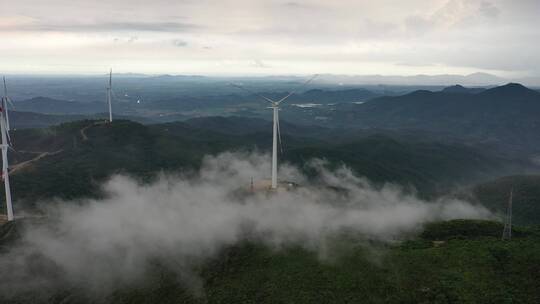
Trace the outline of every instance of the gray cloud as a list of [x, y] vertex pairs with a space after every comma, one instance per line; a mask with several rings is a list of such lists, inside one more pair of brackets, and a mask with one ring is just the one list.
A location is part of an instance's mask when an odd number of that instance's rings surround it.
[[437, 10], [428, 15], [416, 15], [410, 16], [404, 21], [407, 29], [417, 33], [424, 33], [430, 31], [435, 31], [439, 28], [450, 28], [469, 27], [477, 25], [482, 22], [478, 17], [498, 18], [500, 11], [493, 3], [485, 1], [480, 2], [476, 1], [456, 0], [449, 0]]
[[312, 4], [310, 4], [293, 1], [289, 1], [289, 2], [284, 3], [284, 6], [290, 9], [301, 9], [312, 8], [315, 6]]
[[184, 47], [188, 46], [188, 43], [186, 41], [179, 39], [174, 39], [176, 40], [172, 40], [174, 41], [172, 42], [174, 46], [179, 47]]
[[[122, 61], [125, 66], [119, 68], [129, 71], [153, 73], [176, 73], [178, 60], [173, 41], [180, 37], [194, 47], [183, 49], [182, 72], [188, 67], [190, 73], [222, 73], [220, 61], [237, 62], [226, 71], [237, 74], [261, 72], [257, 65], [250, 64], [254, 58], [263, 58], [271, 68], [265, 69], [266, 73], [306, 73], [321, 72], [350, 74], [354, 73], [407, 74], [471, 73], [479, 70], [504, 76], [514, 73], [532, 76], [540, 74], [539, 33], [536, 29], [540, 0], [507, 1], [503, 0], [455, 0], [365, 1], [347, 0], [332, 2], [322, 0], [286, 1], [263, 0], [259, 1], [238, 0], [232, 1], [181, 1], [157, 0], [150, 2], [120, 0], [110, 1], [79, 1], [55, 0], [40, 3], [33, 0], [19, 0], [3, 8], [0, 24], [0, 32], [13, 43], [0, 47], [4, 60], [0, 59], [0, 68], [7, 71], [21, 72], [21, 66], [32, 66], [39, 70], [51, 69], [59, 58], [68, 65], [80, 62], [80, 55], [97, 68], [119, 58], [131, 58]], [[129, 48], [107, 45], [114, 43], [111, 37], [122, 37], [122, 34], [140, 38]], [[415, 67], [404, 68], [395, 62], [419, 62]], [[212, 46], [213, 52], [198, 52], [205, 45]], [[156, 70], [145, 70], [154, 66]]]
[[485, 1], [483, 1], [480, 6], [479, 10], [481, 14], [487, 17], [494, 18], [498, 17], [500, 13], [500, 10], [492, 3]]
[[[151, 185], [142, 185], [128, 177], [115, 176], [103, 186], [109, 196], [105, 199], [80, 202], [62, 202], [46, 210], [50, 218], [49, 223], [27, 228], [22, 243], [0, 254], [0, 272], [11, 274], [3, 278], [0, 290], [2, 296], [32, 290], [53, 290], [58, 284], [64, 288], [81, 288], [102, 294], [110, 288], [132, 284], [144, 277], [150, 264], [163, 263], [167, 268], [185, 277], [190, 276], [190, 267], [216, 255], [221, 249], [246, 239], [255, 240], [276, 248], [289, 244], [300, 245], [309, 250], [318, 250], [324, 247], [326, 239], [344, 231], [385, 242], [419, 230], [423, 223], [436, 220], [458, 218], [484, 218], [492, 216], [486, 209], [453, 199], [443, 199], [431, 202], [423, 201], [393, 185], [375, 188], [366, 179], [356, 176], [346, 168], [330, 171], [326, 170], [324, 161], [316, 160], [309, 164], [319, 174], [321, 180], [311, 186], [296, 168], [284, 165], [279, 169], [282, 179], [298, 182], [305, 185], [295, 191], [280, 191], [273, 195], [267, 195], [264, 191], [246, 196], [237, 194], [238, 189], [249, 190], [249, 182], [252, 177], [256, 182], [264, 178], [270, 167], [268, 155], [224, 153], [216, 157], [207, 157], [198, 176], [189, 178], [178, 176], [163, 176]], [[338, 187], [344, 190], [336, 192], [329, 187]]]
[[256, 59], [254, 60], [253, 61], [253, 66], [259, 68], [267, 68], [270, 67], [261, 60], [257, 59]]
[[134, 32], [138, 31], [159, 32], [179, 32], [192, 31], [200, 28], [199, 26], [192, 24], [177, 22], [113, 22], [91, 23], [59, 23], [33, 22], [33, 23], [14, 26], [0, 26], [0, 30], [9, 31], [15, 30], [20, 31], [49, 31], [72, 32], [118, 32], [125, 31]]
[[286, 6], [293, 7], [299, 7], [303, 5], [297, 2], [287, 2], [283, 4]]

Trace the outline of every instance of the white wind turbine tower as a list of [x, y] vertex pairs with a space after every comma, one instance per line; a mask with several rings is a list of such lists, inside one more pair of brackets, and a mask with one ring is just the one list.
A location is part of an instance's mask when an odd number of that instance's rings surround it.
[[507, 207], [507, 210], [504, 223], [504, 228], [502, 238], [504, 240], [509, 240], [511, 239], [512, 229], [512, 212], [513, 194], [514, 188], [513, 190], [513, 186], [510, 191], [509, 199]]
[[280, 104], [314, 80], [318, 75], [316, 74], [309, 79], [305, 82], [298, 88], [277, 101], [251, 91], [239, 85], [231, 84], [233, 86], [246, 91], [259, 97], [265, 100], [271, 104], [270, 108], [273, 110], [273, 136], [272, 159], [272, 166], [271, 189], [277, 189], [278, 182], [277, 177], [278, 158], [277, 155], [278, 135], [280, 131], [279, 128], [279, 108]]
[[10, 221], [14, 220], [13, 212], [11, 194], [9, 180], [8, 163], [7, 152], [11, 145], [10, 143], [9, 130], [10, 131], [8, 110], [7, 106], [10, 101], [7, 95], [7, 88], [5, 78], [3, 78], [4, 90], [4, 95], [1, 101], [0, 110], [0, 126], [1, 138], [2, 160], [2, 179], [4, 180], [6, 201], [7, 216], [7, 220]]
[[110, 70], [109, 79], [109, 83], [107, 89], [107, 98], [109, 113], [109, 122], [112, 122], [112, 104], [111, 106], [112, 98], [112, 69]]

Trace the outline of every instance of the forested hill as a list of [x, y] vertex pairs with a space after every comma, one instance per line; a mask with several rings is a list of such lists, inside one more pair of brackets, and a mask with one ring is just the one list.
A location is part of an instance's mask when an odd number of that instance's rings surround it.
[[328, 124], [333, 124], [351, 127], [363, 127], [389, 129], [414, 129], [428, 131], [460, 138], [465, 142], [472, 141], [503, 150], [508, 151], [526, 151], [530, 153], [540, 151], [540, 119], [540, 93], [518, 84], [509, 84], [474, 93], [453, 90], [436, 92], [426, 91], [417, 91], [401, 96], [376, 98], [362, 104], [352, 104], [339, 106], [330, 116]]
[[[112, 174], [124, 172], [137, 176], [148, 178], [160, 171], [197, 170], [203, 157], [225, 151], [269, 151], [271, 146], [271, 132], [255, 128], [252, 133], [231, 131], [236, 135], [200, 128], [183, 122], [153, 125], [143, 125], [129, 121], [117, 120], [110, 124], [99, 121], [85, 120], [42, 129], [16, 130], [12, 135], [16, 152], [10, 154], [12, 167], [17, 168], [12, 175], [13, 192], [17, 200], [28, 201], [55, 196], [69, 198], [94, 194], [101, 181]], [[310, 132], [304, 133], [300, 127], [292, 134], [283, 134], [284, 149], [281, 158], [302, 168], [305, 162], [313, 158], [328, 159], [332, 165], [348, 165], [359, 175], [379, 183], [392, 182], [408, 187], [412, 186], [424, 193], [437, 193], [445, 189], [494, 176], [501, 176], [511, 172], [516, 165], [513, 161], [500, 158], [469, 147], [435, 142], [417, 142], [380, 135], [362, 136], [347, 142], [332, 142], [331, 138], [310, 137]]]

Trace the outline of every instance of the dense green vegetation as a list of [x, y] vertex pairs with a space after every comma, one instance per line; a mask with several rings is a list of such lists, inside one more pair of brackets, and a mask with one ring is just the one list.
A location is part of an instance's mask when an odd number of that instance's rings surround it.
[[[460, 220], [428, 224], [421, 236], [398, 244], [391, 244], [365, 240], [352, 235], [331, 237], [324, 250], [310, 250], [293, 244], [277, 250], [254, 242], [246, 242], [224, 249], [220, 254], [194, 270], [190, 276], [179, 276], [174, 270], [155, 265], [144, 282], [128, 287], [121, 288], [106, 296], [100, 296], [103, 302], [124, 303], [468, 303], [538, 303], [540, 299], [540, 230], [536, 228], [516, 228], [519, 233], [510, 241], [500, 241], [501, 223]], [[63, 290], [44, 299], [33, 297], [38, 291], [32, 291], [15, 301], [2, 303], [27, 303], [23, 300], [27, 298], [33, 303], [98, 303], [102, 301], [65, 286]], [[199, 276], [199, 280], [185, 279], [195, 274]]]
[[[428, 224], [418, 237], [410, 236], [398, 242], [383, 242], [349, 234], [333, 236], [324, 242], [324, 248], [308, 249], [299, 244], [290, 244], [278, 250], [251, 239], [222, 250], [219, 255], [192, 269], [188, 277], [156, 261], [143, 281], [116, 289], [111, 293], [96, 295], [86, 293], [77, 287], [62, 283], [58, 290], [32, 291], [15, 299], [0, 299], [2, 303], [238, 303], [537, 303], [540, 298], [540, 230], [535, 227], [515, 227], [513, 241], [501, 241], [502, 225], [496, 222], [455, 220], [447, 222]], [[218, 118], [209, 128], [202, 127], [204, 120], [193, 123], [171, 123], [147, 126], [123, 120], [107, 124], [97, 121], [80, 121], [49, 128], [17, 131], [12, 135], [19, 151], [11, 154], [13, 164], [35, 157], [31, 152], [59, 152], [45, 157], [12, 175], [13, 194], [18, 208], [22, 204], [29, 206], [48, 198], [59, 197], [68, 199], [100, 195], [99, 185], [112, 174], [121, 172], [149, 182], [161, 170], [192, 172], [198, 169], [204, 156], [230, 150], [269, 149], [269, 136], [265, 122], [253, 121], [253, 132], [243, 132], [238, 124], [220, 131]], [[332, 142], [332, 133], [315, 136], [299, 127], [282, 136], [287, 145], [282, 156], [285, 160], [309, 171], [303, 164], [314, 157], [327, 159], [331, 168], [344, 164], [375, 182], [394, 182], [419, 189], [422, 195], [433, 195], [444, 189], [506, 172], [508, 163], [500, 158], [470, 147], [381, 135], [346, 136]], [[516, 192], [516, 222], [527, 224], [535, 223], [536, 201], [537, 177], [527, 176], [502, 179], [492, 183], [482, 184], [472, 191], [478, 201], [498, 211], [511, 184]], [[17, 243], [20, 236], [17, 222], [0, 228], [0, 252]], [[521, 210], [522, 201], [530, 206]]]
[[513, 218], [514, 222], [523, 225], [540, 224], [540, 176], [536, 175], [517, 175], [515, 176], [508, 176], [477, 185], [471, 189], [471, 193], [467, 196], [469, 199], [474, 200], [495, 211], [501, 213], [505, 213], [508, 204], [510, 192], [513, 188]]
[[[12, 136], [18, 152], [10, 153], [12, 164], [34, 158], [41, 152], [54, 152], [11, 175], [13, 194], [16, 204], [31, 204], [42, 199], [57, 197], [69, 199], [80, 197], [99, 195], [99, 185], [112, 174], [121, 173], [148, 180], [161, 171], [197, 171], [204, 155], [210, 155], [230, 150], [253, 150], [268, 151], [270, 147], [270, 133], [258, 128], [253, 128], [254, 133], [236, 134], [232, 131], [219, 132], [180, 122], [147, 126], [124, 120], [117, 120], [110, 124], [105, 124], [99, 121], [79, 121], [48, 128], [16, 131]], [[282, 159], [303, 168], [306, 161], [313, 158], [327, 159], [331, 166], [348, 165], [358, 174], [379, 183], [391, 182], [418, 189], [422, 195], [433, 195], [447, 190], [456, 185], [484, 179], [488, 176], [504, 174], [508, 169], [508, 163], [465, 146], [443, 144], [434, 142], [416, 142], [391, 138], [383, 135], [350, 137], [349, 141], [343, 140], [332, 143], [330, 134], [324, 138], [312, 136], [301, 127], [290, 128], [292, 134], [283, 133], [284, 149]]]
[[374, 182], [391, 182], [406, 186], [413, 186], [422, 194], [435, 194], [443, 192], [457, 185], [466, 183], [504, 172], [503, 162], [498, 158], [485, 155], [473, 149], [457, 145], [448, 145], [430, 142], [404, 142], [384, 136], [373, 135], [347, 144], [312, 148], [312, 147], [293, 149], [286, 154], [289, 159], [300, 166], [307, 160], [314, 157], [324, 158], [335, 164], [345, 164], [353, 169], [360, 175], [366, 176]]
[[[458, 231], [455, 238], [449, 238], [453, 231], [445, 230], [441, 232], [448, 240], [437, 245], [431, 242], [439, 238], [423, 238], [407, 242], [401, 245], [366, 249], [359, 244], [351, 243], [342, 244], [338, 241], [333, 248], [348, 247], [339, 257], [328, 261], [319, 261], [316, 254], [296, 247], [274, 254], [266, 249], [255, 246], [240, 248], [229, 260], [221, 258], [222, 267], [220, 272], [208, 274], [210, 282], [206, 284], [208, 303], [242, 302], [255, 303], [282, 303], [286, 302], [303, 303], [464, 303], [532, 303], [539, 301], [540, 291], [537, 281], [540, 277], [537, 253], [540, 249], [538, 235], [532, 235], [509, 242], [501, 241], [496, 237], [479, 233], [473, 237], [464, 237], [460, 231], [470, 231], [475, 228], [474, 222], [467, 228], [468, 222], [461, 222], [460, 225], [450, 225]], [[494, 225], [496, 232], [500, 233], [502, 226]], [[427, 229], [425, 235], [434, 235]]]
[[204, 155], [219, 152], [234, 146], [226, 141], [216, 140], [209, 135], [198, 141], [176, 136], [170, 136], [165, 132], [160, 132], [136, 123], [118, 120], [111, 124], [104, 124], [98, 121], [84, 121], [69, 123], [47, 129], [16, 132], [13, 137], [18, 141], [18, 149], [34, 151], [62, 151], [59, 153], [48, 156], [32, 164], [32, 166], [12, 176], [13, 194], [19, 200], [33, 202], [41, 198], [59, 197], [64, 198], [72, 198], [96, 195], [100, 183], [113, 173], [125, 173], [141, 178], [149, 178], [161, 170], [174, 170], [181, 168], [188, 170], [198, 168]]

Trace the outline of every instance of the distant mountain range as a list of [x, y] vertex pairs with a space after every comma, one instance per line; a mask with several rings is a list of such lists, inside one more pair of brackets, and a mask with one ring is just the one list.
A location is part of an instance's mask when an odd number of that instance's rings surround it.
[[15, 102], [15, 106], [16, 110], [20, 111], [33, 112], [47, 114], [90, 114], [103, 112], [107, 110], [105, 102], [98, 103], [96, 102], [81, 102], [61, 100], [44, 97], [40, 97], [42, 96]]
[[441, 92], [446, 93], [457, 93], [455, 94], [466, 93], [473, 94], [482, 92], [486, 90], [485, 88], [467, 88], [461, 85], [453, 85], [455, 86], [450, 86], [443, 89]]
[[[104, 120], [108, 118], [108, 114], [104, 112], [85, 115], [79, 114], [46, 114], [31, 112], [9, 111], [10, 124], [13, 129], [44, 128], [63, 123], [87, 119], [102, 119]], [[146, 118], [131, 116], [115, 115], [115, 119], [129, 119], [141, 123], [156, 123], [153, 120]]]
[[[315, 89], [291, 96], [284, 106], [282, 128], [292, 135], [298, 135], [295, 131], [300, 125], [309, 126], [319, 125], [331, 129], [340, 129], [347, 133], [351, 130], [371, 129], [404, 132], [419, 131], [437, 136], [443, 136], [472, 144], [495, 148], [513, 154], [517, 152], [528, 157], [540, 154], [540, 92], [515, 83], [490, 88], [455, 85], [433, 91], [421, 90], [398, 96], [383, 96], [366, 89], [325, 90]], [[145, 123], [165, 122], [217, 115], [253, 117], [267, 117], [264, 101], [254, 95], [231, 95], [200, 97], [181, 97], [177, 99], [148, 102], [139, 104], [119, 102], [114, 106], [118, 113], [131, 113], [127, 115], [114, 115], [120, 118], [126, 118]], [[50, 117], [36, 114], [13, 112], [13, 123], [15, 127], [41, 127], [67, 121], [79, 120], [84, 117], [93, 118], [104, 117], [104, 103], [76, 102], [39, 97], [15, 102], [17, 111], [30, 111], [56, 115]], [[225, 127], [239, 135], [244, 129], [259, 130], [269, 128], [268, 122], [256, 122], [237, 120]], [[194, 120], [188, 123], [198, 127], [219, 131], [223, 126], [223, 117], [207, 120]], [[281, 98], [284, 93], [264, 93], [271, 98]], [[294, 126], [287, 126], [287, 121], [294, 122]]]
[[[376, 97], [382, 96], [381, 94], [362, 88], [355, 88], [357, 89], [334, 90], [327, 90], [315, 89], [309, 90], [303, 93], [291, 95], [286, 101], [287, 104], [296, 103], [308, 103], [325, 104], [348, 103], [363, 101]], [[267, 92], [261, 94], [275, 100], [279, 100], [288, 94], [288, 92]], [[263, 101], [261, 98], [255, 95], [249, 95], [246, 97], [242, 97], [242, 99], [247, 99], [255, 101]]]
[[425, 75], [403, 76], [366, 75], [358, 76], [336, 75], [327, 74], [321, 75], [318, 81], [322, 82], [339, 83], [343, 85], [374, 85], [378, 84], [391, 85], [451, 85], [458, 83], [469, 86], [475, 86], [498, 85], [508, 82], [508, 80], [497, 76], [485, 73], [474, 73], [467, 75], [453, 75], [449, 74], [443, 75]]
[[[224, 95], [195, 97], [189, 96], [180, 96], [170, 99], [158, 99], [141, 103], [124, 101], [115, 101], [113, 108], [114, 112], [121, 113], [125, 116], [160, 116], [173, 114], [172, 112], [184, 111], [215, 110], [225, 111], [229, 107], [238, 105], [251, 104], [259, 108], [265, 104], [259, 96], [251, 95], [224, 94]], [[31, 99], [15, 101], [15, 109], [19, 111], [61, 115], [84, 115], [102, 113], [107, 110], [105, 102], [82, 102], [62, 100], [44, 97], [36, 97]], [[347, 103], [366, 100], [382, 95], [365, 89], [334, 90], [327, 90], [313, 89], [300, 94], [294, 94], [288, 99], [288, 103], [320, 103], [324, 104], [335, 103]], [[272, 98], [279, 99], [288, 94], [287, 92], [262, 93]]]
[[335, 111], [330, 112], [326, 123], [349, 128], [369, 128], [422, 130], [452, 136], [485, 145], [508, 149], [524, 149], [530, 152], [540, 151], [540, 93], [514, 83], [490, 89], [476, 91], [459, 87], [452, 87], [439, 92], [434, 92], [422, 90], [401, 96], [376, 98], [362, 104], [345, 104], [336, 106]]
[[32, 112], [9, 111], [10, 124], [13, 129], [36, 128], [42, 128], [63, 123], [71, 121], [80, 120], [85, 118], [87, 116], [81, 115], [51, 115]]

